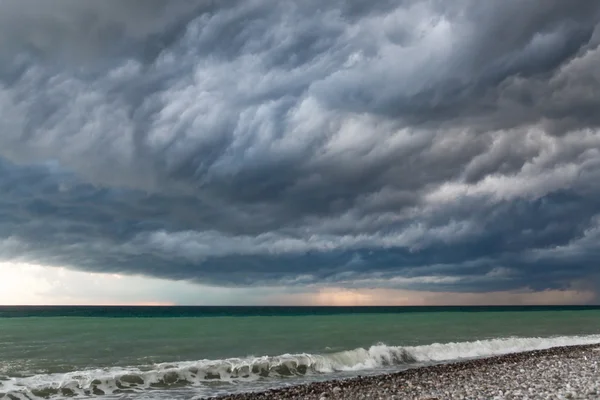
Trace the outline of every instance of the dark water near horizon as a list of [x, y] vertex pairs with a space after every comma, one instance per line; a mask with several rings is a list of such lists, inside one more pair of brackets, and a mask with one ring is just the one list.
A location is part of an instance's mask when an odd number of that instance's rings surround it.
[[217, 394], [255, 390], [310, 381], [400, 370], [420, 365], [563, 345], [600, 343], [600, 306], [508, 307], [138, 307], [61, 306], [40, 307], [0, 307], [0, 398], [190, 399]]
[[221, 316], [291, 316], [314, 315], [363, 314], [383, 314], [437, 312], [524, 312], [547, 311], [569, 311], [600, 310], [600, 305], [533, 306], [384, 306], [90, 306], [83, 305], [79, 306], [0, 306], [0, 317], [95, 317], [118, 318], [134, 317], [145, 318], [192, 317]]

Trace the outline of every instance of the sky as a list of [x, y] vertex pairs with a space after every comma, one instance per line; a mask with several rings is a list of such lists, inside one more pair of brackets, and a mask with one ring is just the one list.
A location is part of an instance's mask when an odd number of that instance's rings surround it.
[[449, 304], [600, 304], [600, 9], [600, 2], [551, 0], [457, 1], [269, 0], [103, 0], [1, 0], [0, 5], [0, 304], [300, 304], [304, 305]]

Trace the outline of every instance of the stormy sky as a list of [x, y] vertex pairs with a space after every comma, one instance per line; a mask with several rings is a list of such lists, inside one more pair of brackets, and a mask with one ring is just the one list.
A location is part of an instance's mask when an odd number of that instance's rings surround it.
[[[396, 297], [398, 303], [599, 302], [600, 281], [600, 2], [551, 0], [456, 1], [270, 0], [171, 1], [163, 0], [1, 0], [0, 13], [0, 273], [26, 283], [25, 276], [55, 283], [45, 293], [63, 292], [97, 276], [134, 279], [147, 289], [144, 301], [208, 303], [299, 303], [336, 303], [341, 295], [371, 304]], [[97, 294], [115, 302], [132, 292], [130, 284]]]

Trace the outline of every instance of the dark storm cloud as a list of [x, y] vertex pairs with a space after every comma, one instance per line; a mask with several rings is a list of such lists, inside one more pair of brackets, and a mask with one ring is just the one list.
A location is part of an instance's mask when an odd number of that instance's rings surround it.
[[91, 3], [62, 0], [45, 2], [31, 1], [0, 4], [0, 36], [13, 38], [0, 49], [0, 154], [2, 161], [0, 216], [1, 249], [5, 259], [19, 259], [96, 271], [114, 271], [229, 285], [340, 283], [348, 287], [392, 287], [468, 291], [488, 291], [528, 287], [539, 289], [568, 287], [596, 273], [594, 239], [599, 213], [600, 141], [598, 112], [600, 93], [600, 5], [595, 2], [529, 1], [479, 2], [359, 1], [303, 2], [263, 0], [174, 2], [140, 1]]

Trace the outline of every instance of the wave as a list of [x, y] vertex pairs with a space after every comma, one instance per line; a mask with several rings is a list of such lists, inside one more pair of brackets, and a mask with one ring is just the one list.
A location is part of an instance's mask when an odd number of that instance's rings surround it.
[[402, 347], [379, 344], [367, 349], [363, 348], [327, 354], [286, 354], [272, 357], [268, 356], [195, 361], [157, 364], [143, 367], [95, 369], [58, 374], [37, 375], [23, 378], [10, 378], [0, 383], [0, 398], [62, 397], [103, 395], [143, 391], [141, 390], [201, 385], [214, 382], [256, 381], [260, 379], [325, 374], [338, 372], [376, 370], [387, 367], [409, 367], [413, 365], [483, 357], [562, 346], [600, 343], [600, 335], [568, 336], [546, 338], [508, 338]]

